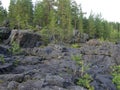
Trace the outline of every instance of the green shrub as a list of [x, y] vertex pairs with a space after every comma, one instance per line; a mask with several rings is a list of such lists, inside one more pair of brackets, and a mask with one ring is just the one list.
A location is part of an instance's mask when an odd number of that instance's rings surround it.
[[13, 63], [14, 66], [18, 66], [18, 65], [20, 62], [20, 60], [15, 60]]
[[5, 81], [2, 80], [0, 80], [0, 84], [1, 84]]
[[114, 66], [112, 67], [113, 71], [112, 72], [113, 80], [112, 80], [115, 85], [116, 85], [117, 89], [118, 90], [120, 90], [120, 65], [116, 66]]
[[82, 55], [81, 54], [79, 55], [74, 55], [72, 56], [72, 60], [76, 61], [77, 64], [81, 66], [83, 65]]
[[88, 89], [89, 90], [94, 90], [94, 87], [90, 85], [91, 80], [92, 82], [92, 77], [88, 74], [86, 73], [82, 75], [78, 80], [77, 85], [83, 86], [84, 87]]
[[17, 54], [21, 53], [22, 50], [21, 49], [19, 45], [20, 44], [15, 43], [17, 42], [12, 42], [11, 48], [8, 50], [13, 54]]
[[79, 65], [81, 67], [80, 76], [78, 80], [77, 85], [82, 86], [88, 89], [89, 90], [94, 90], [94, 87], [90, 85], [91, 80], [92, 82], [92, 78], [89, 74], [85, 73], [87, 72], [85, 71], [89, 69], [89, 65], [86, 65], [85, 67], [84, 62], [82, 59], [82, 55], [80, 54], [81, 55], [76, 55], [72, 56], [72, 59], [76, 61], [77, 65]]
[[72, 44], [71, 47], [74, 48], [80, 48], [80, 45], [76, 43], [74, 44]]
[[3, 65], [5, 63], [4, 56], [2, 55], [0, 55], [0, 61]]

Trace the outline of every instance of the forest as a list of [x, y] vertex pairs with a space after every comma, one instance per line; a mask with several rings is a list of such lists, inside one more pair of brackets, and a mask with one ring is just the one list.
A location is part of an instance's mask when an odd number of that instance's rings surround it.
[[[113, 41], [117, 41], [119, 39], [120, 35], [120, 23], [118, 22], [108, 22], [108, 21], [103, 19], [101, 14], [99, 14], [95, 15], [94, 12], [91, 12], [88, 18], [84, 15], [87, 14], [83, 12], [86, 12], [82, 10], [81, 4], [79, 5], [73, 0], [39, 0], [34, 4], [33, 5], [32, 0], [10, 0], [10, 4], [8, 10], [4, 9], [2, 5], [2, 3], [0, 3], [0, 26], [4, 26], [6, 22], [10, 24], [6, 26], [10, 27], [12, 29], [19, 29], [23, 30], [28, 29], [35, 31], [37, 31], [43, 34], [48, 37], [54, 37], [54, 40], [58, 41], [56, 40], [66, 41], [66, 39], [71, 38], [73, 33], [75, 30], [79, 31], [80, 34], [84, 33], [88, 34], [91, 39], [95, 39], [95, 38], [103, 40]], [[59, 40], [58, 38], [59, 36]]]

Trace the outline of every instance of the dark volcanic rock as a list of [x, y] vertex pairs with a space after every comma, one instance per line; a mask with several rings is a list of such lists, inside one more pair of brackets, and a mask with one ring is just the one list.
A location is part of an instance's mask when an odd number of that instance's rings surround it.
[[78, 30], [74, 30], [72, 40], [71, 38], [70, 43], [84, 43], [88, 41], [90, 39], [88, 34], [84, 33], [81, 34]]
[[5, 74], [11, 72], [14, 67], [12, 63], [10, 64], [11, 63], [7, 64], [8, 63], [5, 64], [0, 66], [0, 74]]
[[10, 44], [15, 41], [15, 42], [19, 44], [20, 47], [25, 48], [31, 48], [40, 46], [42, 43], [41, 36], [37, 34], [24, 30], [12, 30], [11, 34], [9, 38], [6, 42], [8, 44]]
[[91, 84], [94, 86], [95, 90], [107, 90], [105, 89], [112, 90], [116, 90], [116, 86], [112, 83], [112, 77], [109, 75], [101, 75], [99, 74], [95, 76], [94, 79], [94, 80]]
[[[79, 79], [81, 74], [81, 66], [80, 66], [73, 60], [72, 59], [73, 56], [82, 54], [82, 55], [79, 60], [83, 60], [83, 61], [86, 66], [90, 65], [86, 71], [89, 75], [90, 74], [93, 80], [91, 81], [90, 85], [94, 86], [94, 90], [116, 90], [115, 86], [112, 82], [113, 77], [110, 75], [111, 71], [111, 66], [120, 64], [120, 54], [119, 56], [120, 50], [120, 45], [106, 42], [100, 42], [95, 40], [94, 44], [94, 39], [93, 41], [89, 41], [89, 43], [85, 44], [80, 48], [74, 49], [76, 48], [71, 48], [67, 46], [63, 45], [51, 44], [45, 47], [24, 48], [25, 55], [8, 56], [4, 55], [5, 63], [6, 64], [1, 64], [0, 69], [0, 70], [5, 72], [0, 72], [0, 90], [88, 90], [80, 86], [76, 85], [75, 81]], [[4, 50], [4, 48], [0, 48], [2, 50]], [[16, 64], [16, 65], [13, 64], [17, 63]]]
[[9, 49], [9, 47], [8, 46], [0, 45], [0, 54], [4, 54], [5, 55], [10, 54]]
[[14, 81], [13, 81], [9, 82], [9, 83], [7, 87], [8, 90], [16, 90], [19, 83]]
[[18, 89], [19, 90], [41, 90], [42, 86], [43, 86], [44, 82], [43, 80], [27, 80], [29, 81], [19, 84]]
[[8, 27], [0, 27], [0, 40], [3, 40], [1, 41], [8, 39], [10, 35], [11, 31]]

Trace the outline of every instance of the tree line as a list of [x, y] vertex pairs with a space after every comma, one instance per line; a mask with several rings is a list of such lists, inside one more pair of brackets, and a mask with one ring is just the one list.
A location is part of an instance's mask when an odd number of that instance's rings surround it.
[[103, 19], [101, 15], [99, 14], [95, 15], [92, 11], [87, 19], [85, 16], [81, 6], [82, 5], [78, 5], [74, 0], [38, 0], [35, 2], [35, 6], [32, 2], [32, 0], [10, 0], [10, 4], [7, 12], [6, 10], [5, 10], [0, 1], [0, 25], [2, 26], [4, 21], [7, 20], [8, 20], [10, 24], [9, 26], [12, 30], [14, 28], [23, 29], [27, 29], [32, 28], [33, 30], [42, 31], [42, 33], [48, 36], [52, 35], [54, 39], [58, 38], [57, 36], [63, 40], [65, 40], [71, 37], [73, 32], [73, 30], [78, 30], [81, 34], [83, 33], [87, 33], [90, 37], [91, 38], [99, 38], [105, 40], [115, 40], [119, 39], [119, 35], [120, 23], [116, 22], [109, 22]]

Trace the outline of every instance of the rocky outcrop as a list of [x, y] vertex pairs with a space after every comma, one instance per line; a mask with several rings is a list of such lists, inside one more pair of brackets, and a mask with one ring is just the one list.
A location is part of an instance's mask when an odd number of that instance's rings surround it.
[[[55, 59], [57, 59], [65, 63], [63, 64], [62, 65], [66, 64], [65, 65], [65, 67], [70, 68], [71, 68], [70, 72], [77, 72], [78, 68], [70, 61], [67, 65], [66, 60], [70, 60], [71, 60], [70, 56], [71, 57], [74, 55], [78, 55], [82, 54], [82, 57], [84, 61], [85, 65], [90, 65], [89, 68], [89, 70], [87, 72], [92, 76], [93, 80], [93, 82], [91, 82], [91, 85], [94, 86], [95, 90], [107, 90], [105, 89], [112, 90], [116, 90], [116, 88], [114, 84], [112, 82], [112, 76], [110, 75], [111, 71], [111, 69], [110, 67], [114, 65], [119, 65], [120, 63], [119, 61], [120, 59], [119, 55], [120, 51], [120, 46], [109, 42], [100, 42], [97, 40], [91, 40], [85, 44], [80, 48], [78, 49], [67, 48], [69, 47], [64, 47], [65, 51], [66, 52], [62, 52], [63, 46], [59, 45], [50, 46], [43, 48], [39, 48], [29, 49], [25, 50], [28, 54], [38, 56], [45, 57], [45, 59], [50, 60], [54, 58]], [[74, 73], [73, 75], [75, 78], [76, 76], [76, 75], [74, 76]], [[64, 59], [65, 61], [65, 62], [63, 61]], [[46, 63], [48, 63], [47, 61]], [[102, 87], [101, 85], [102, 83]], [[77, 77], [78, 78], [80, 77]]]
[[0, 54], [2, 54], [6, 55], [10, 53], [9, 50], [10, 47], [9, 46], [1, 45], [0, 46]]
[[119, 65], [120, 63], [120, 59], [119, 55], [120, 51], [120, 45], [107, 42], [102, 42], [97, 41], [97, 43], [93, 44], [93, 41], [89, 41], [80, 48], [73, 48], [66, 46], [68, 45], [49, 44], [48, 46], [44, 47], [24, 48], [25, 53], [21, 55], [9, 56], [3, 54], [5, 63], [0, 65], [0, 90], [61, 90], [88, 90], [82, 86], [77, 86], [76, 81], [80, 78], [81, 72], [80, 73], [81, 68], [73, 59], [72, 57], [78, 55], [82, 54], [81, 60], [83, 60], [84, 64], [84, 65], [89, 66], [87, 70], [85, 72], [89, 74], [92, 78], [92, 80], [90, 83], [94, 88], [94, 90], [116, 90], [116, 87], [114, 83], [113, 85], [112, 78], [113, 78], [110, 73], [111, 73], [111, 68], [109, 68], [113, 65]]
[[12, 42], [16, 42], [20, 47], [25, 48], [31, 48], [40, 46], [42, 43], [41, 36], [35, 33], [30, 32], [25, 30], [12, 30], [11, 34], [9, 38], [6, 42], [6, 44], [11, 44]]
[[0, 40], [3, 41], [9, 38], [11, 31], [9, 28], [10, 27], [0, 27]]
[[70, 41], [70, 43], [84, 43], [88, 41], [90, 39], [88, 34], [84, 33], [80, 33], [78, 30], [74, 30], [73, 35], [73, 36]]

